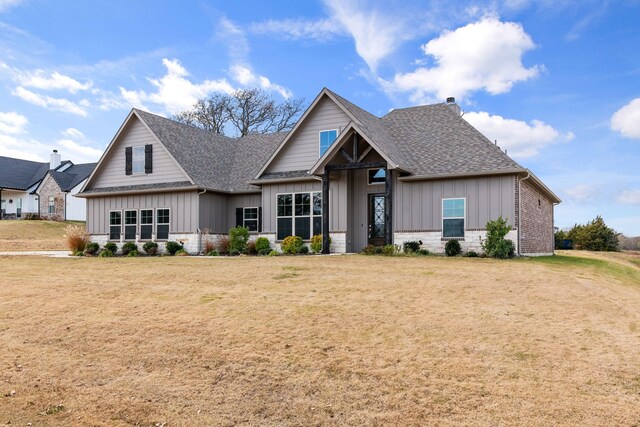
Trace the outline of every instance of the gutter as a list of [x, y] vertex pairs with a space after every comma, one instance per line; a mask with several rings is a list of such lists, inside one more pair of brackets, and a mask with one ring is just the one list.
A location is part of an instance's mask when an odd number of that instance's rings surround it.
[[295, 182], [304, 181], [310, 181], [318, 179], [313, 175], [309, 175], [307, 176], [287, 178], [281, 178], [269, 180], [253, 180], [248, 182], [249, 184], [254, 185], [276, 184], [283, 183]]
[[178, 191], [188, 191], [197, 190], [197, 187], [193, 186], [188, 187], [178, 187], [168, 188], [146, 189], [141, 190], [117, 191], [101, 192], [79, 193], [75, 196], [85, 198], [108, 196], [119, 195], [141, 194], [165, 192]]
[[399, 181], [412, 181], [435, 180], [454, 178], [481, 176], [489, 176], [506, 175], [525, 172], [529, 173], [528, 169], [518, 168], [512, 168], [495, 171], [482, 171], [476, 172], [454, 173], [444, 174], [422, 175], [417, 175], [401, 177], [397, 177]]

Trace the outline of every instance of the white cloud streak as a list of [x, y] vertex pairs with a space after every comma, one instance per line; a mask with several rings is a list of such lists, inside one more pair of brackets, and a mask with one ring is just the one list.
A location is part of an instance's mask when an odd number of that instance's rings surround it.
[[52, 73], [48, 73], [43, 70], [37, 70], [34, 72], [20, 74], [17, 79], [22, 86], [44, 90], [65, 90], [74, 94], [79, 91], [89, 90], [92, 86], [92, 82], [81, 83], [81, 82], [71, 77], [61, 74], [56, 71]]
[[0, 13], [4, 12], [10, 9], [19, 5], [24, 1], [22, 0], [0, 0]]
[[434, 62], [433, 66], [420, 67], [411, 72], [396, 74], [391, 82], [382, 82], [384, 87], [391, 92], [409, 92], [411, 101], [418, 103], [433, 102], [434, 98], [442, 100], [449, 96], [463, 98], [473, 91], [483, 90], [491, 94], [501, 94], [509, 91], [515, 83], [527, 80], [537, 76], [544, 68], [540, 66], [526, 68], [522, 63], [522, 55], [535, 47], [531, 38], [518, 23], [502, 22], [495, 18], [487, 17], [477, 22], [469, 24], [454, 31], [448, 31], [425, 44], [422, 48], [426, 56]]
[[631, 139], [640, 139], [640, 98], [636, 98], [615, 112], [611, 119], [611, 129], [620, 133], [624, 136]]
[[8, 112], [6, 113], [0, 112], [0, 133], [11, 134], [20, 134], [25, 132], [25, 128], [28, 123], [28, 119], [24, 116], [20, 114], [13, 112]]
[[55, 110], [78, 115], [84, 117], [88, 115], [87, 111], [79, 104], [68, 99], [62, 98], [55, 98], [38, 94], [19, 86], [11, 93], [15, 96], [19, 97], [25, 101], [51, 110]]
[[570, 141], [574, 137], [572, 133], [567, 133], [563, 135], [551, 126], [539, 120], [533, 120], [528, 123], [520, 120], [508, 119], [498, 115], [491, 115], [486, 112], [469, 112], [464, 114], [463, 118], [476, 128], [488, 138], [492, 141], [497, 140], [499, 146], [503, 149], [507, 149], [509, 155], [515, 158], [529, 158], [538, 155], [543, 148], [550, 144], [565, 141]]
[[632, 189], [630, 190], [625, 190], [621, 192], [617, 199], [620, 203], [627, 204], [636, 205], [640, 205], [640, 189]]
[[281, 20], [270, 20], [252, 24], [250, 27], [250, 31], [255, 34], [275, 34], [287, 39], [299, 40], [300, 39], [312, 39], [321, 42], [331, 40], [338, 36], [347, 35], [346, 31], [334, 20], [328, 19], [313, 20], [299, 19], [285, 19]]

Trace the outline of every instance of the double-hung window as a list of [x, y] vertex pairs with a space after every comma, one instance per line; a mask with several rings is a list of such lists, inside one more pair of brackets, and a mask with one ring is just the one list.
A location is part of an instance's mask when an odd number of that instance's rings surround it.
[[125, 240], [136, 240], [137, 224], [137, 210], [125, 210], [125, 221], [124, 230]]
[[132, 148], [132, 170], [133, 174], [145, 174], [145, 146], [136, 146]]
[[157, 240], [168, 240], [169, 236], [170, 212], [169, 208], [164, 208], [160, 209], [156, 209], [156, 236]]
[[338, 132], [337, 130], [328, 130], [319, 132], [319, 155], [321, 156], [325, 153], [335, 140], [337, 138]]
[[153, 209], [140, 209], [140, 240], [151, 240], [153, 231], [153, 218], [154, 216]]
[[121, 233], [122, 215], [121, 211], [111, 211], [109, 214], [109, 240], [120, 240]]
[[249, 231], [258, 231], [258, 222], [259, 211], [258, 207], [244, 207], [243, 210], [243, 226], [248, 228]]
[[464, 238], [465, 222], [465, 198], [450, 198], [442, 200], [442, 238]]
[[322, 198], [320, 192], [305, 192], [301, 193], [279, 194], [277, 197], [277, 239], [280, 240], [292, 235], [298, 236], [305, 240], [310, 239], [312, 235], [319, 234], [322, 232]]
[[53, 196], [49, 196], [48, 199], [48, 213], [51, 214], [55, 214], [55, 197]]

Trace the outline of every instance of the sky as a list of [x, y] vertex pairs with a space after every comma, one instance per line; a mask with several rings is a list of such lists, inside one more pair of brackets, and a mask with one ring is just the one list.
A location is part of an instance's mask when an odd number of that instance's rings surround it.
[[564, 228], [602, 216], [608, 225], [629, 236], [640, 234], [640, 1], [588, 0], [395, 1], [339, 0], [276, 1], [136, 0], [0, 0], [0, 155], [47, 162], [53, 148], [75, 163], [97, 161], [133, 106], [168, 117], [191, 106], [197, 100], [217, 92], [228, 93], [236, 89], [260, 87], [278, 99], [303, 98], [310, 103], [324, 86], [380, 117], [395, 108], [442, 102], [453, 95], [469, 121], [523, 166], [533, 171], [563, 202], [555, 210], [556, 227]]

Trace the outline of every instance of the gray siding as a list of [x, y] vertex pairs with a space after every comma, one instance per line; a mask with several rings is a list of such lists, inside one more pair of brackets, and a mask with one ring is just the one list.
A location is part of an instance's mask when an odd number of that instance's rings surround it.
[[[109, 156], [105, 159], [96, 175], [95, 181], [91, 183], [89, 188], [101, 188], [105, 187], [187, 181], [189, 180], [166, 150], [137, 118], [134, 118], [129, 126], [124, 129], [120, 137], [115, 143]], [[147, 144], [153, 144], [153, 172], [149, 174], [125, 175], [125, 147], [142, 146]]]
[[256, 193], [254, 194], [249, 194], [229, 195], [228, 198], [226, 221], [226, 233], [232, 228], [236, 226], [236, 219], [235, 212], [236, 208], [241, 207], [262, 207], [262, 197], [260, 193]]
[[506, 219], [510, 225], [514, 226], [515, 214], [515, 176], [497, 176], [495, 177], [483, 177], [434, 181], [406, 182], [396, 181], [394, 212], [394, 225], [395, 231], [415, 231], [440, 230], [442, 217], [442, 198], [466, 197], [466, 218], [465, 229], [483, 229], [488, 221], [501, 216]]
[[267, 171], [270, 172], [277, 172], [297, 170], [308, 170], [316, 163], [319, 158], [319, 131], [337, 129], [339, 134], [350, 121], [349, 117], [328, 97], [324, 97], [316, 106], [313, 112], [309, 115], [305, 121], [274, 160]]
[[227, 195], [220, 193], [207, 192], [199, 195], [199, 228], [202, 230], [209, 229], [211, 234], [225, 234], [228, 232], [227, 223]]
[[[276, 222], [277, 194], [282, 193], [290, 193], [310, 191], [322, 191], [322, 185], [320, 181], [315, 181], [311, 182], [302, 182], [281, 184], [267, 185], [263, 186], [262, 196], [263, 216], [263, 232], [268, 233], [276, 233]], [[348, 190], [347, 185], [346, 172], [343, 172], [330, 182], [330, 232], [343, 232], [347, 230], [347, 202]]]
[[96, 197], [87, 199], [87, 225], [89, 234], [108, 234], [109, 210], [119, 210], [153, 208], [170, 208], [170, 233], [194, 233], [197, 229], [197, 192], [178, 192], [116, 196]]

